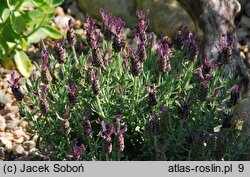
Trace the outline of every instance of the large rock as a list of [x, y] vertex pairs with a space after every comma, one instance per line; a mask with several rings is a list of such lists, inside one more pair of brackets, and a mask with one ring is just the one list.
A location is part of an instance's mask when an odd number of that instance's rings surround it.
[[176, 0], [137, 0], [137, 9], [140, 9], [145, 10], [149, 9], [150, 13], [149, 14], [151, 31], [152, 30], [156, 32], [162, 32], [165, 34], [169, 34], [172, 32], [176, 32], [179, 26], [184, 24], [189, 26], [190, 28], [194, 28], [194, 24], [192, 20], [188, 14], [180, 5]]
[[121, 17], [129, 26], [135, 24], [135, 15], [136, 4], [134, 0], [100, 0], [78, 0], [78, 6], [80, 10], [94, 18], [100, 19], [99, 9], [102, 8], [107, 12], [112, 14], [117, 17]]
[[250, 28], [250, 18], [244, 15], [244, 17], [243, 15], [240, 22], [240, 26], [241, 25], [245, 27]]
[[250, 17], [250, 2], [249, 2], [246, 7], [245, 10], [246, 15], [249, 17]]
[[135, 15], [136, 9], [143, 10], [149, 9], [150, 13], [149, 12], [150, 24], [151, 30], [158, 33], [162, 32], [166, 34], [170, 33], [180, 25], [183, 24], [187, 24], [190, 26], [194, 26], [192, 20], [184, 9], [178, 4], [176, 0], [136, 0], [83, 0], [78, 0], [78, 6], [80, 10], [94, 18], [100, 19], [99, 9], [102, 8], [107, 12], [112, 14], [117, 17], [121, 17], [126, 23], [127, 26], [133, 28], [136, 24], [136, 17]]

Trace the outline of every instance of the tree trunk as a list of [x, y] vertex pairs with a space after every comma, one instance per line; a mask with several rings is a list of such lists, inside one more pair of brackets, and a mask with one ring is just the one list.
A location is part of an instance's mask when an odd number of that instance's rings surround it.
[[218, 54], [218, 50], [216, 46], [221, 39], [221, 35], [225, 34], [235, 40], [233, 48], [232, 58], [233, 62], [226, 65], [225, 70], [226, 74], [232, 73], [234, 76], [238, 76], [242, 77], [241, 84], [242, 91], [245, 92], [250, 89], [249, 78], [249, 74], [247, 68], [240, 57], [238, 47], [238, 42], [236, 38], [235, 28], [234, 21], [236, 14], [240, 12], [241, 7], [238, 0], [177, 0], [184, 9], [188, 12], [195, 23], [203, 32], [204, 36], [201, 46], [201, 55], [200, 55], [203, 59], [207, 56], [210, 56], [211, 52], [215, 55], [215, 59]]

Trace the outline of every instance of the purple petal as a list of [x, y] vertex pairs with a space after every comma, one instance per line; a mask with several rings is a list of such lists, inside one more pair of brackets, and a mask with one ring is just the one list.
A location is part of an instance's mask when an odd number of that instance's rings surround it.
[[74, 23], [72, 19], [71, 18], [68, 22], [68, 28], [70, 29], [74, 28]]
[[119, 134], [120, 130], [120, 127], [121, 115], [117, 115], [116, 121], [117, 123], [117, 129], [116, 129]]
[[211, 80], [212, 76], [210, 74], [206, 74], [206, 80], [209, 81]]
[[179, 100], [184, 101], [183, 95], [180, 91], [178, 94], [178, 96]]
[[101, 122], [102, 130], [104, 132], [106, 132], [107, 131], [106, 126], [104, 121]]
[[149, 93], [153, 91], [151, 90], [150, 86], [147, 85], [146, 88], [147, 92], [149, 92]]
[[108, 136], [111, 136], [114, 132], [115, 131], [114, 126], [112, 123], [109, 127], [108, 134]]
[[136, 33], [134, 39], [136, 42], [138, 46], [142, 41], [141, 41], [138, 33]]
[[124, 134], [127, 129], [127, 128], [128, 127], [126, 123], [122, 129], [121, 129], [119, 133], [122, 134]]
[[69, 86], [72, 86], [73, 84], [73, 80], [69, 79], [68, 82]]
[[97, 70], [93, 72], [92, 73], [92, 77], [95, 79], [99, 78], [98, 77], [98, 71]]
[[190, 103], [191, 102], [193, 98], [191, 94], [188, 99], [188, 103]]
[[239, 88], [238, 84], [235, 84], [233, 87], [234, 92], [237, 93], [238, 93]]
[[75, 137], [72, 141], [72, 150], [74, 153], [77, 146], [77, 142], [78, 142], [76, 138]]
[[39, 93], [36, 91], [32, 91], [32, 92], [35, 96], [39, 97]]
[[104, 9], [100, 8], [100, 10], [99, 11], [103, 20], [103, 22], [106, 18], [105, 19], [106, 15], [104, 11]]
[[161, 105], [160, 108], [161, 112], [165, 114], [168, 113], [168, 109], [163, 105]]
[[203, 80], [204, 80], [204, 75], [203, 77], [202, 69], [200, 68], [198, 68], [198, 74], [200, 79]]
[[40, 86], [40, 87], [42, 91], [42, 98], [45, 99], [47, 92], [46, 93], [47, 86], [45, 85], [44, 85]]

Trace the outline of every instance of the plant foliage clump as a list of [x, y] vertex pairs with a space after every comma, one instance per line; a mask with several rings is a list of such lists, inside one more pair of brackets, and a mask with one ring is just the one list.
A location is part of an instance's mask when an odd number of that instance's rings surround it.
[[[50, 54], [41, 40], [41, 62], [36, 65], [40, 75], [34, 73], [24, 89], [26, 97], [20, 103], [21, 115], [33, 123], [32, 132], [39, 134], [38, 145], [42, 145], [46, 148], [53, 147], [49, 155], [52, 160], [223, 160], [237, 160], [244, 151], [245, 145], [239, 142], [239, 131], [232, 120], [232, 112], [228, 107], [232, 106], [237, 102], [239, 94], [237, 80], [223, 75], [226, 58], [217, 62], [215, 58], [198, 59], [198, 53], [199, 45], [193, 33], [183, 26], [179, 30], [173, 41], [163, 38], [158, 41], [157, 49], [153, 50], [153, 37], [146, 32], [149, 25], [148, 12], [137, 11], [138, 23], [136, 27], [135, 40], [136, 44], [125, 41], [123, 34], [123, 28], [126, 24], [119, 18], [106, 14], [101, 8], [100, 12], [103, 19], [102, 29], [97, 30], [96, 20], [89, 17], [86, 18], [86, 44], [84, 52], [79, 55], [75, 52], [75, 39], [72, 21], [69, 21], [67, 36], [59, 41], [54, 42], [55, 52]], [[222, 44], [228, 48], [226, 36], [222, 35]], [[19, 89], [16, 81], [13, 87]]]

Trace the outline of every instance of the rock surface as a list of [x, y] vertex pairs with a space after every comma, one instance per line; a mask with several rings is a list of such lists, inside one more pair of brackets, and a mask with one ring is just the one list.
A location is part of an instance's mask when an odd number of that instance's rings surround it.
[[191, 19], [185, 10], [178, 4], [176, 0], [142, 0], [144, 1], [138, 0], [131, 1], [125, 0], [87, 0], [81, 1], [83, 0], [78, 0], [78, 6], [84, 13], [89, 15], [100, 20], [99, 8], [103, 8], [107, 12], [112, 14], [117, 17], [121, 17], [125, 21], [127, 26], [133, 28], [136, 24], [136, 18], [135, 14], [136, 10], [145, 10], [150, 9], [149, 17], [150, 21], [150, 26], [151, 30], [158, 33], [162, 32], [166, 34], [171, 32], [181, 24], [187, 24], [190, 26], [194, 26]]

